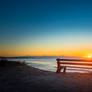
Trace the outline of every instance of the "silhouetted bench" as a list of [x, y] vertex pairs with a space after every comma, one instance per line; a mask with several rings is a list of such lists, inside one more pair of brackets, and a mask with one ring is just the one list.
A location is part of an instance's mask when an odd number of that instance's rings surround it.
[[60, 59], [58, 58], [56, 59], [57, 63], [57, 69], [56, 73], [60, 73], [62, 69], [64, 74], [66, 71], [67, 66], [68, 67], [73, 68], [77, 68], [88, 69], [92, 69], [92, 60], [88, 59], [89, 60], [81, 59]]

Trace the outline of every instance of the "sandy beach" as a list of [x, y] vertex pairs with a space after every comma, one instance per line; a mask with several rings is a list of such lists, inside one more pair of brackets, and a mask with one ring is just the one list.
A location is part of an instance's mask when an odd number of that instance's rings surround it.
[[[42, 70], [32, 67], [29, 66], [25, 64], [21, 64], [15, 65], [17, 64], [13, 65], [15, 64], [11, 65], [13, 64], [1, 67], [0, 65], [0, 92], [46, 92], [44, 91], [49, 92], [92, 92], [92, 73], [71, 73], [61, 74], [63, 73], [58, 74], [54, 72], [46, 71]], [[15, 63], [14, 61], [13, 63]]]

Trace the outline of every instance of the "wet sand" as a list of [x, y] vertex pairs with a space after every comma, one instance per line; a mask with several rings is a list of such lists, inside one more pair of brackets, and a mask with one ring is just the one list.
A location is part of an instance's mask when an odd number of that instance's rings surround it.
[[42, 70], [32, 67], [29, 66], [25, 64], [21, 64], [17, 65], [13, 65], [15, 66], [9, 65], [2, 67], [0, 67], [0, 92], [46, 92], [44, 91], [49, 92], [92, 92], [92, 73], [71, 73], [61, 74], [63, 73], [58, 74], [54, 72], [51, 72]]

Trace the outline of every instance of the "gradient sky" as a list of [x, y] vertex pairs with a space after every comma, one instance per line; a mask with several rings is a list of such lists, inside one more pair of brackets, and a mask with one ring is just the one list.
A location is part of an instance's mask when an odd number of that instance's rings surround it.
[[81, 56], [92, 55], [92, 0], [0, 0], [0, 56], [25, 56], [33, 55], [31, 56], [51, 55], [58, 55], [77, 56]]

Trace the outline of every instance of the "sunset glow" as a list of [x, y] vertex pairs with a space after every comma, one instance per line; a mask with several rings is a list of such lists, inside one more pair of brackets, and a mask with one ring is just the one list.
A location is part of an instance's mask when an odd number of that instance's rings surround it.
[[92, 56], [88, 56], [88, 58], [91, 58]]
[[92, 56], [88, 55], [88, 59], [92, 59]]
[[[30, 0], [27, 2], [26, 0], [22, 2], [22, 3], [16, 0], [12, 0], [9, 4], [8, 0], [6, 2], [2, 1], [2, 3], [0, 3], [1, 8], [0, 23], [0, 56], [71, 56], [84, 57], [91, 58], [92, 55], [87, 55], [92, 52], [92, 7], [91, 3], [88, 3], [80, 1], [69, 1], [67, 0], [65, 3], [63, 0], [57, 1], [50, 0], [46, 0], [46, 2], [37, 0]], [[8, 14], [8, 18], [7, 20], [7, 16]]]

